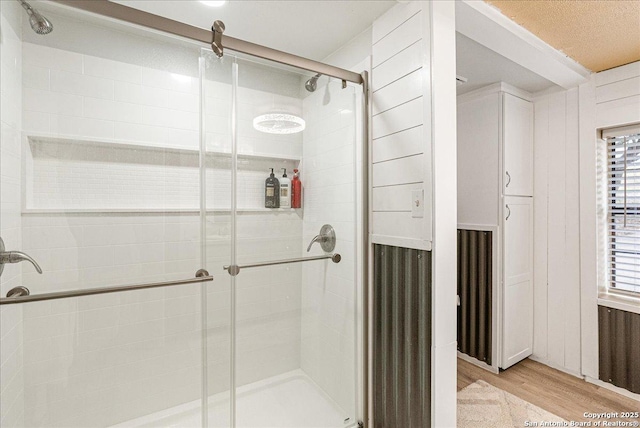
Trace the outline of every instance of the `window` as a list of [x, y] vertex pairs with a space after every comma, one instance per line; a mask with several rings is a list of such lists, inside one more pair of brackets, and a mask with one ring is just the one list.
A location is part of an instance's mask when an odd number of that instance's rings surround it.
[[606, 144], [606, 189], [604, 193], [606, 200], [606, 245], [605, 243], [607, 280], [609, 291], [640, 293], [640, 129], [628, 127], [614, 130], [603, 131], [603, 138]]

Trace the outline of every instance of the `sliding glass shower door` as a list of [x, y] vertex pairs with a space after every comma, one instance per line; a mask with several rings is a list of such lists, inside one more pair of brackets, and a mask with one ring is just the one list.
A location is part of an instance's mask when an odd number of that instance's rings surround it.
[[[224, 304], [225, 282], [189, 283], [204, 265], [205, 234], [214, 234], [219, 223], [208, 225], [201, 209], [202, 198], [199, 132], [200, 105], [199, 48], [159, 37], [154, 39], [111, 21], [88, 20], [71, 9], [47, 11], [57, 30], [46, 36], [35, 34], [23, 20], [20, 3], [1, 1], [0, 6], [1, 125], [0, 146], [0, 235], [6, 252], [19, 251], [31, 257], [35, 264], [17, 253], [5, 254], [0, 288], [0, 427], [203, 426], [205, 373], [213, 366], [205, 364], [207, 321], [225, 320], [215, 333], [229, 342], [228, 301]], [[226, 374], [228, 392], [229, 355], [216, 366]], [[34, 301], [14, 297], [16, 286], [21, 294], [28, 288]], [[106, 288], [115, 292], [80, 296]], [[156, 55], [143, 57], [138, 54], [146, 49]], [[136, 287], [167, 282], [163, 287]], [[97, 50], [94, 43], [112, 48]]]
[[[48, 7], [57, 30], [44, 37], [23, 26], [19, 3], [1, 1], [0, 6], [1, 125], [0, 146], [0, 233], [6, 252], [21, 251], [33, 259], [42, 273], [24, 256], [1, 254], [6, 262], [0, 281], [0, 426], [5, 427], [327, 427], [356, 426], [359, 415], [358, 337], [357, 220], [356, 172], [358, 95], [362, 88], [291, 68], [227, 54], [221, 59], [191, 43], [146, 32], [112, 20], [91, 19], [73, 8]], [[200, 268], [208, 270], [211, 277], [194, 279]], [[25, 291], [28, 287], [33, 301], [15, 297]], [[300, 179], [302, 198], [291, 197]]]
[[[210, 312], [229, 302], [228, 319], [208, 320], [207, 349], [209, 427], [355, 427], [358, 416], [357, 300], [356, 259], [359, 249], [356, 240], [356, 92], [362, 88], [349, 85], [344, 89], [341, 81], [318, 77], [315, 92], [304, 88], [313, 74], [292, 68], [227, 53], [220, 59], [208, 51], [203, 51], [201, 61], [204, 142], [207, 160], [205, 192], [207, 205], [207, 266], [214, 266], [218, 297], [208, 299]], [[298, 178], [302, 184], [302, 199], [295, 194]]]

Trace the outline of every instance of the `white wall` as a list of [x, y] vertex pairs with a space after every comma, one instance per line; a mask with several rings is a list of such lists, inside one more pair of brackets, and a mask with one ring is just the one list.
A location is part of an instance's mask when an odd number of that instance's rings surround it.
[[372, 27], [368, 27], [368, 28], [341, 47], [336, 51], [322, 60], [322, 62], [356, 72], [360, 72], [365, 70], [359, 70], [353, 67], [360, 65], [367, 57], [371, 56], [372, 46]]
[[[432, 230], [432, 185], [431, 84], [431, 57], [423, 53], [430, 49], [430, 14], [426, 3], [412, 2], [397, 5], [374, 22], [372, 36], [371, 108], [372, 170], [372, 243], [427, 250], [431, 250]], [[415, 193], [421, 201], [421, 214], [413, 214]]]
[[[596, 154], [598, 147], [597, 129], [640, 123], [640, 62], [631, 64], [595, 74], [589, 82], [570, 90], [538, 94], [535, 99], [535, 181], [534, 324], [534, 358], [554, 367], [575, 375], [598, 379], [598, 343], [597, 304], [616, 305], [616, 302], [597, 299], [603, 280], [601, 275], [603, 267], [598, 255], [597, 240], [597, 169]], [[639, 310], [636, 303], [628, 303], [623, 308]]]
[[602, 295], [606, 285], [604, 271], [605, 267], [599, 255], [598, 219], [603, 211], [598, 207], [597, 190], [597, 151], [601, 143], [597, 130], [640, 123], [640, 61], [627, 65], [598, 73], [592, 77], [590, 82], [580, 87], [581, 108], [580, 113], [580, 133], [581, 143], [580, 152], [581, 244], [581, 271], [582, 325], [581, 329], [583, 374], [589, 379], [598, 379], [598, 345], [597, 304], [640, 313], [640, 303], [632, 301], [623, 301]]
[[579, 197], [579, 103], [578, 88], [537, 96], [534, 100], [535, 115], [534, 172], [534, 342], [533, 357], [551, 366], [579, 375], [581, 370], [580, 351], [580, 253], [579, 218], [580, 214]]
[[[20, 206], [21, 183], [20, 171], [21, 157], [20, 132], [22, 120], [21, 106], [22, 102], [21, 90], [22, 76], [21, 18], [22, 10], [17, 2], [0, 2], [0, 135], [0, 191], [2, 195], [0, 207], [0, 235], [4, 240], [8, 250], [22, 250], [22, 240]], [[24, 421], [23, 354], [23, 336], [22, 309], [19, 305], [1, 306], [0, 313], [0, 426], [7, 427], [22, 426]], [[30, 270], [33, 266], [18, 264], [7, 264], [0, 280], [0, 295], [4, 297], [9, 289], [22, 284], [21, 269]]]

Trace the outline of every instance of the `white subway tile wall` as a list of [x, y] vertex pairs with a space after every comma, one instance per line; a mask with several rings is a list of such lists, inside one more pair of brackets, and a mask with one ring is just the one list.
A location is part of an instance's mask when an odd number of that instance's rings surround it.
[[[340, 82], [333, 82], [329, 84], [330, 103], [326, 104], [325, 89], [319, 89], [305, 99], [303, 105], [308, 128], [303, 132], [303, 148], [302, 177], [304, 192], [303, 246], [311, 240], [325, 223], [331, 224], [335, 229], [337, 240], [335, 251], [342, 255], [342, 262], [338, 264], [327, 262], [303, 264], [302, 270], [302, 332], [301, 367], [345, 412], [345, 418], [355, 410], [356, 390], [356, 287], [355, 256], [356, 217], [355, 118], [355, 96], [353, 88], [342, 89]], [[315, 245], [311, 253], [318, 254], [323, 253], [319, 246]]]
[[[22, 10], [18, 2], [0, 2], [0, 186], [1, 197], [0, 208], [0, 235], [4, 240], [8, 250], [19, 250], [22, 245], [21, 220], [21, 144], [21, 136], [22, 116], [21, 112], [22, 60], [20, 28]], [[1, 306], [0, 311], [0, 427], [23, 426], [24, 418], [23, 316], [21, 306]], [[21, 265], [7, 264], [0, 279], [0, 295], [4, 297], [9, 289], [22, 284]]]

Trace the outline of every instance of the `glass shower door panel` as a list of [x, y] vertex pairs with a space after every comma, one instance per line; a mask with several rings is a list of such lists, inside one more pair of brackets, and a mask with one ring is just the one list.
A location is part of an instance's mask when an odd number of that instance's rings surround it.
[[201, 108], [203, 167], [203, 205], [207, 206], [203, 217], [206, 224], [206, 237], [204, 252], [207, 266], [212, 266], [212, 272], [216, 277], [214, 286], [207, 291], [206, 330], [205, 338], [206, 350], [204, 357], [206, 371], [205, 384], [206, 404], [204, 426], [219, 428], [232, 426], [232, 407], [233, 402], [231, 345], [233, 333], [231, 319], [231, 278], [221, 269], [222, 265], [227, 264], [232, 247], [232, 217], [231, 213], [232, 195], [231, 187], [232, 177], [232, 118], [231, 114], [233, 104], [232, 77], [235, 58], [226, 56], [221, 59], [216, 57], [210, 50], [202, 49], [200, 60], [201, 90], [202, 110]]
[[[355, 191], [355, 96], [353, 87], [342, 88], [342, 82], [320, 77], [316, 92], [307, 92], [303, 83], [313, 75], [289, 67], [238, 59], [236, 101], [237, 182], [235, 220], [235, 263], [241, 267], [238, 275], [232, 278], [235, 296], [235, 355], [236, 427], [342, 427], [356, 425], [356, 364]], [[290, 208], [291, 193], [280, 192], [280, 208], [265, 208], [266, 181], [272, 169], [280, 185], [293, 177], [293, 169], [299, 170], [304, 189], [301, 208]], [[327, 254], [316, 242], [307, 253], [308, 245], [324, 224], [332, 224], [338, 238], [334, 252], [341, 254], [342, 260], [338, 265], [329, 259], [243, 268], [247, 264], [296, 259]], [[286, 118], [290, 123], [270, 122], [264, 118], [270, 114], [295, 116], [299, 119]], [[304, 132], [285, 133], [300, 124], [300, 119], [305, 123]]]
[[[20, 30], [21, 5], [2, 1], [1, 49], [2, 77], [0, 200], [0, 231], [7, 250], [25, 251], [43, 268], [39, 275], [30, 263], [5, 264], [0, 290], [4, 298], [10, 288], [20, 285], [30, 288], [31, 295], [193, 278], [199, 268], [211, 269], [205, 257], [205, 218], [201, 206], [199, 49], [167, 38], [146, 35], [106, 20], [98, 25], [86, 22], [78, 12], [62, 8], [51, 18], [57, 30], [46, 36], [38, 36], [25, 26], [21, 40], [7, 32]], [[202, 426], [206, 368], [203, 364], [205, 321], [222, 317], [226, 309], [215, 306], [208, 312], [209, 291], [218, 284], [209, 282], [83, 297], [1, 306], [1, 425], [22, 427], [187, 426]], [[89, 39], [107, 48], [95, 51], [95, 45], [80, 42]]]

